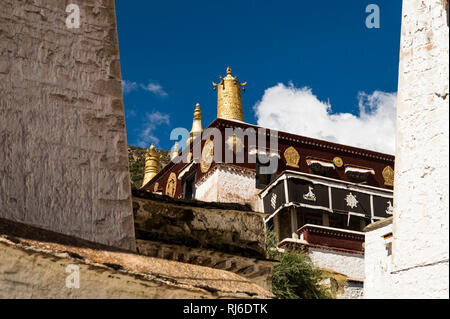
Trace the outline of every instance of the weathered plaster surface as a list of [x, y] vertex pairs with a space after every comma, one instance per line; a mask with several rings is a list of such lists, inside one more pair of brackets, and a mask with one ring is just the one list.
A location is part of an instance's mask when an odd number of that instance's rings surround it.
[[379, 299], [388, 298], [392, 284], [390, 272], [392, 267], [392, 255], [388, 254], [387, 244], [383, 236], [392, 232], [392, 224], [388, 224], [383, 227], [378, 228], [374, 230], [366, 232], [365, 241], [365, 270], [364, 293], [364, 297], [370, 299]]
[[32, 1], [0, 0], [0, 216], [105, 244], [131, 249], [135, 247], [123, 104], [114, 0], [76, 0], [81, 10], [81, 28], [69, 30], [66, 26], [66, 1], [38, 0]]
[[350, 278], [364, 280], [364, 256], [361, 254], [341, 252], [329, 249], [310, 247], [308, 247], [308, 253], [309, 257], [313, 263], [316, 267], [328, 269], [344, 275]]

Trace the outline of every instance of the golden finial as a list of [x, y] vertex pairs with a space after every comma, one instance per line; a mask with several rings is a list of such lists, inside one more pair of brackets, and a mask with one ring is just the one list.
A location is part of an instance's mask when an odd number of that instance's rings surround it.
[[194, 111], [194, 116], [192, 128], [190, 134], [190, 136], [187, 142], [187, 144], [191, 143], [193, 140], [203, 132], [203, 128], [202, 124], [200, 104], [198, 102]]
[[245, 91], [246, 82], [241, 83], [237, 80], [237, 76], [233, 77], [231, 68], [229, 65], [226, 70], [227, 74], [226, 78], [219, 77], [221, 80], [219, 84], [213, 83], [213, 89], [218, 91], [217, 114], [217, 118], [232, 119], [242, 121], [244, 121], [244, 117], [243, 110], [241, 94], [241, 87]]
[[200, 104], [198, 103], [197, 102], [196, 107], [194, 111], [194, 120], [198, 120], [200, 119], [201, 121], [201, 115], [202, 115], [200, 107]]
[[143, 187], [157, 175], [160, 171], [160, 157], [156, 150], [154, 145], [152, 144], [149, 150], [148, 149], [146, 153], [145, 164], [145, 169], [144, 178], [142, 186]]
[[171, 160], [174, 160], [179, 154], [178, 142], [175, 142], [171, 153]]

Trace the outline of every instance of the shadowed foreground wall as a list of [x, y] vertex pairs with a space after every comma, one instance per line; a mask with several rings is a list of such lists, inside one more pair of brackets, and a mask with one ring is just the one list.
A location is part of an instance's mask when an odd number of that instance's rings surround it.
[[31, 1], [9, 0], [0, 0], [0, 217], [18, 221], [97, 242], [124, 248], [135, 249], [132, 211], [119, 57], [114, 0], [73, 0], [81, 8], [81, 28], [69, 30], [66, 26], [66, 7], [70, 1], [40, 0]]

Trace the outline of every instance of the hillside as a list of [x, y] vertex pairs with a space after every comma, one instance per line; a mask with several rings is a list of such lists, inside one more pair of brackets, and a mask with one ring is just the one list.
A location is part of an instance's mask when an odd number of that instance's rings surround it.
[[[146, 149], [133, 146], [129, 145], [128, 148], [129, 168], [130, 172], [131, 186], [132, 189], [139, 189], [142, 185], [143, 178], [144, 174], [145, 164], [145, 155]], [[160, 154], [161, 162], [161, 168], [168, 164], [170, 161], [170, 151], [160, 150], [156, 150]]]

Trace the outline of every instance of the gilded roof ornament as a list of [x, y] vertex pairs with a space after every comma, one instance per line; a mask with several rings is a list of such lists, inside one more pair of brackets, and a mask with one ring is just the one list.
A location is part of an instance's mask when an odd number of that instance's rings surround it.
[[217, 84], [212, 81], [213, 89], [218, 91], [217, 114], [217, 118], [230, 119], [235, 120], [244, 121], [243, 107], [242, 105], [241, 88], [244, 92], [247, 82], [241, 83], [237, 80], [237, 76], [233, 77], [231, 67], [230, 69], [229, 65], [226, 71], [227, 74], [225, 78], [219, 76], [221, 81]]
[[143, 182], [142, 187], [143, 187], [159, 173], [161, 168], [160, 163], [160, 157], [153, 144], [152, 144], [149, 150], [146, 151], [145, 160], [145, 169]]
[[172, 147], [171, 157], [170, 155], [171, 160], [174, 160], [179, 154], [179, 149], [178, 142], [175, 142], [173, 148]]
[[190, 136], [186, 144], [190, 144], [193, 140], [195, 137], [200, 136], [203, 131], [202, 120], [202, 114], [199, 103], [197, 103], [194, 112], [194, 116], [192, 128], [190, 134], [189, 133]]

